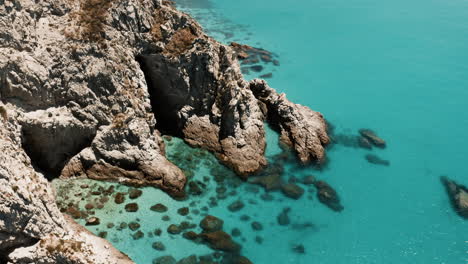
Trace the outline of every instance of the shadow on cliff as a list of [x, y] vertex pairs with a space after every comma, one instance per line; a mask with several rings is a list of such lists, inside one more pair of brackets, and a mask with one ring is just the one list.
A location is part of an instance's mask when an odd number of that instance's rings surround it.
[[[164, 56], [159, 54], [152, 55], [141, 55], [136, 58], [144, 74], [146, 80], [152, 108], [157, 120], [156, 128], [162, 133], [165, 134], [179, 137], [183, 137], [182, 128], [178, 121], [180, 118], [178, 115], [179, 110], [185, 105], [188, 99], [188, 92], [181, 89], [174, 89], [175, 84], [183, 83], [184, 81], [178, 73], [178, 69], [165, 62]], [[174, 78], [180, 79], [176, 81]]]
[[42, 172], [48, 180], [52, 180], [60, 176], [62, 170], [69, 160], [85, 148], [90, 145], [95, 135], [94, 133], [86, 133], [86, 131], [78, 130], [75, 131], [73, 127], [68, 127], [52, 131], [48, 129], [35, 127], [23, 126], [22, 133], [22, 142], [23, 148], [30, 158], [33, 166], [36, 170]]

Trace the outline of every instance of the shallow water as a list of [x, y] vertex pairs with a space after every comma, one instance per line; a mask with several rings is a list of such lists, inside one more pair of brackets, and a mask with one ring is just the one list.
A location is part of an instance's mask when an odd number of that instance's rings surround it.
[[[256, 263], [328, 263], [332, 264], [405, 263], [468, 263], [468, 224], [451, 209], [448, 198], [439, 180], [439, 175], [446, 175], [463, 184], [468, 185], [466, 162], [468, 151], [468, 113], [464, 111], [468, 101], [468, 2], [459, 0], [450, 1], [434, 0], [387, 1], [355, 0], [295, 0], [286, 2], [276, 0], [236, 1], [206, 0], [200, 1], [178, 0], [178, 6], [198, 19], [211, 35], [223, 42], [237, 41], [272, 51], [279, 56], [281, 66], [268, 65], [261, 74], [272, 72], [274, 77], [268, 80], [270, 85], [288, 96], [292, 101], [306, 105], [322, 113], [335, 126], [337, 134], [357, 135], [359, 128], [371, 128], [387, 141], [387, 148], [368, 150], [335, 145], [328, 151], [330, 162], [327, 168], [321, 171], [304, 168], [297, 169], [293, 162], [286, 164], [285, 178], [312, 174], [327, 181], [338, 191], [345, 209], [337, 214], [317, 201], [313, 188], [305, 186], [306, 194], [297, 201], [272, 192], [275, 201], [264, 201], [259, 198], [264, 191], [256, 193], [247, 190], [247, 183], [234, 188], [238, 193], [217, 201], [218, 205], [208, 209], [208, 213], [224, 219], [226, 232], [237, 226], [243, 235], [234, 239], [243, 245], [242, 253]], [[134, 241], [128, 229], [119, 232], [114, 228], [108, 230], [108, 240], [139, 263], [150, 263], [156, 256], [173, 255], [178, 259], [193, 254], [202, 255], [212, 252], [207, 246], [194, 244], [178, 235], [170, 236], [165, 231], [169, 223], [161, 220], [161, 214], [147, 210], [158, 201], [168, 206], [172, 222], [179, 223], [187, 219], [175, 213], [177, 209], [197, 200], [197, 210], [210, 203], [208, 198], [216, 195], [216, 184], [209, 170], [214, 167], [226, 175], [230, 173], [205, 152], [198, 159], [188, 160], [181, 154], [195, 151], [174, 138], [168, 147], [170, 159], [185, 169], [193, 172], [194, 178], [203, 181], [204, 175], [209, 177], [205, 193], [189, 201], [175, 201], [159, 190], [144, 188], [143, 196], [137, 199], [141, 209], [136, 213], [118, 213], [124, 207], [110, 202], [96, 212], [102, 223], [139, 220], [146, 237]], [[291, 225], [285, 227], [277, 225], [276, 218], [284, 207], [291, 207]], [[390, 166], [381, 166], [368, 163], [363, 157], [370, 152], [390, 161]], [[274, 131], [268, 133], [268, 155], [272, 156], [280, 151]], [[242, 199], [246, 206], [234, 214], [225, 208], [236, 199]], [[150, 248], [153, 241], [162, 241], [167, 248], [163, 253]], [[160, 226], [164, 231], [161, 237], [149, 237], [147, 233]], [[253, 231], [250, 225], [254, 220], [263, 223], [263, 231]], [[304, 246], [305, 254], [294, 253], [291, 248], [298, 243]], [[96, 234], [105, 229], [105, 223], [97, 227], [88, 227]], [[245, 222], [238, 220], [242, 214], [251, 215], [252, 221]], [[198, 223], [202, 216], [191, 214], [193, 223]], [[299, 228], [303, 223], [313, 223], [312, 227]], [[256, 235], [263, 238], [261, 245], [255, 241]], [[237, 181], [233, 177], [228, 181], [235, 185]], [[59, 187], [64, 183], [56, 180], [55, 185]], [[251, 73], [247, 78], [258, 77]], [[194, 169], [201, 162], [204, 166]], [[75, 181], [77, 193], [79, 183]]]

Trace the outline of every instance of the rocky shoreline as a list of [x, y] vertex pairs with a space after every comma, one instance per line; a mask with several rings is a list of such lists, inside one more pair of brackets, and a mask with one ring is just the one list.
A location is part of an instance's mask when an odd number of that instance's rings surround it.
[[236, 52], [230, 47], [221, 44], [206, 35], [196, 21], [187, 15], [176, 10], [170, 2], [157, 0], [129, 0], [114, 2], [109, 0], [51, 1], [11, 0], [0, 6], [0, 113], [2, 117], [0, 132], [0, 180], [3, 187], [0, 198], [0, 261], [8, 263], [57, 263], [61, 261], [77, 263], [132, 263], [130, 259], [116, 250], [106, 241], [90, 234], [60, 212], [55, 203], [55, 193], [46, 179], [79, 177], [117, 182], [133, 186], [152, 186], [162, 189], [175, 197], [184, 197], [186, 176], [182, 170], [167, 160], [161, 132], [183, 138], [190, 145], [206, 149], [214, 153], [219, 160], [244, 178], [266, 167], [264, 121], [269, 122], [281, 131], [281, 140], [295, 151], [302, 163], [321, 162], [325, 159], [324, 146], [329, 142], [326, 124], [321, 114], [291, 102], [259, 80], [248, 82], [243, 79]]

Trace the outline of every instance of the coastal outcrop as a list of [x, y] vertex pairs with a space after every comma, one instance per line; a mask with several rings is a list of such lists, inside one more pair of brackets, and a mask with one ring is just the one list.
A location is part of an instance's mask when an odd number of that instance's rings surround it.
[[154, 22], [154, 13], [162, 5], [160, 1], [145, 0], [141, 1], [129, 0], [117, 3], [101, 0], [61, 1], [45, 1], [39, 2], [22, 0], [18, 1], [7, 1], [0, 9], [0, 34], [2, 38], [0, 62], [0, 99], [5, 104], [9, 103], [15, 107], [23, 136], [22, 143], [34, 166], [44, 172], [47, 178], [84, 176], [95, 179], [119, 181], [126, 184], [156, 186], [176, 195], [182, 192], [185, 182], [183, 172], [165, 158], [162, 140], [156, 128], [144, 75], [135, 59], [138, 54], [157, 51], [157, 45], [149, 32]]
[[[303, 163], [325, 161], [324, 147], [328, 142], [323, 116], [304, 106], [294, 104], [259, 80], [248, 82], [243, 79], [236, 54], [231, 47], [223, 45], [206, 35], [196, 21], [175, 9], [168, 1], [154, 0], [90, 0], [66, 1], [0, 0], [0, 124], [0, 182], [0, 263], [133, 263], [103, 239], [94, 236], [58, 210], [52, 188], [46, 179], [83, 177], [99, 180], [114, 181], [133, 186], [151, 186], [163, 189], [174, 197], [184, 196], [186, 178], [181, 169], [167, 160], [161, 132], [181, 137], [191, 145], [214, 152], [218, 159], [242, 177], [261, 170], [266, 164], [264, 120], [268, 120], [281, 130], [281, 140], [295, 150]], [[238, 251], [240, 247], [224, 232], [202, 234], [202, 238], [216, 248]], [[127, 203], [125, 209], [130, 213], [138, 210], [137, 203]], [[123, 194], [116, 194], [114, 201], [119, 204], [126, 202]], [[133, 239], [144, 237], [138, 230]], [[97, 217], [88, 223], [99, 223]]]
[[110, 243], [93, 235], [77, 224], [69, 217], [61, 214], [55, 203], [55, 197], [51, 187], [43, 174], [34, 169], [28, 156], [21, 146], [21, 131], [19, 123], [15, 120], [18, 114], [10, 106], [2, 106], [8, 115], [7, 121], [2, 123], [0, 127], [0, 148], [2, 152], [0, 156], [0, 183], [1, 187], [0, 196], [0, 263], [62, 263], [66, 261], [70, 263], [133, 263], [128, 257], [113, 248]]
[[279, 94], [273, 89], [268, 86], [265, 81], [257, 79], [250, 82], [249, 88], [260, 102], [264, 104], [267, 110], [268, 122], [278, 129], [280, 133], [280, 140], [285, 144], [292, 147], [296, 152], [299, 158], [302, 163], [309, 163], [313, 161], [320, 163], [325, 162], [325, 147], [330, 141], [327, 132], [327, 125], [321, 113], [316, 112], [305, 106], [293, 103], [287, 99], [285, 94]]
[[468, 219], [468, 188], [460, 184], [459, 184], [445, 176], [441, 176], [440, 179], [445, 188], [451, 202], [452, 206], [458, 215], [459, 215], [465, 219]]
[[164, 37], [160, 43], [163, 48], [163, 52], [159, 54], [140, 55], [138, 59], [145, 74], [149, 90], [154, 98], [153, 107], [159, 123], [158, 129], [183, 137], [186, 142], [194, 146], [205, 148], [215, 153], [222, 162], [236, 171], [239, 175], [245, 175], [260, 170], [266, 163], [264, 156], [265, 145], [263, 123], [263, 115], [255, 98], [248, 88], [249, 83], [244, 80], [237, 62], [235, 53], [228, 47], [221, 44], [204, 34], [199, 25], [189, 17], [168, 7], [162, 7], [157, 14], [159, 23], [157, 30]]

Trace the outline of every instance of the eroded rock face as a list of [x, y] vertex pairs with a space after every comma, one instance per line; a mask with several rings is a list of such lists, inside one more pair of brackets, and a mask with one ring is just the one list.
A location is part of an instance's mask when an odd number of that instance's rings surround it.
[[22, 127], [23, 141], [23, 147], [39, 168], [52, 176], [58, 176], [68, 160], [74, 156], [91, 143], [96, 133], [96, 123], [92, 122], [82, 122], [71, 114], [66, 107], [56, 108], [51, 107], [46, 110], [39, 110], [26, 113], [23, 117]]
[[76, 263], [133, 263], [129, 258], [116, 250], [106, 241], [96, 237], [75, 223], [69, 218], [61, 214], [55, 203], [55, 197], [50, 185], [42, 174], [34, 170], [28, 156], [21, 147], [21, 125], [15, 120], [22, 114], [15, 111], [14, 107], [8, 105], [4, 107], [10, 117], [8, 122], [2, 122], [0, 129], [0, 186], [0, 248], [0, 263], [61, 263], [65, 261]]
[[162, 150], [159, 148], [157, 136], [146, 124], [145, 120], [139, 119], [128, 119], [128, 121], [124, 120], [121, 126], [112, 125], [108, 126], [103, 126], [89, 147], [83, 150], [71, 160], [62, 171], [62, 177], [70, 177], [85, 176], [89, 178], [100, 180], [117, 180], [123, 183], [138, 186], [142, 186], [149, 185], [161, 188], [173, 195], [182, 195], [185, 182], [185, 177], [181, 171], [164, 157]]
[[[131, 263], [128, 258], [113, 249], [111, 245], [87, 232], [57, 210], [51, 188], [44, 177], [86, 177], [99, 180], [110, 180], [137, 186], [148, 185], [158, 187], [176, 196], [182, 194], [186, 179], [181, 170], [165, 158], [163, 141], [155, 127], [158, 119], [160, 129], [176, 131], [191, 145], [205, 148], [215, 153], [219, 159], [243, 176], [260, 170], [265, 164], [265, 133], [263, 127], [265, 112], [260, 107], [267, 104], [269, 115], [278, 114], [283, 140], [289, 139], [303, 161], [323, 160], [323, 146], [327, 140], [322, 116], [307, 108], [292, 104], [268, 87], [271, 96], [265, 97], [254, 96], [259, 90], [243, 79], [234, 52], [205, 35], [194, 20], [157, 0], [126, 0], [122, 1], [92, 0], [66, 1], [0, 0], [0, 116], [4, 125], [0, 127], [0, 181], [3, 181], [0, 196], [0, 262], [19, 263]], [[239, 247], [224, 232], [215, 235], [206, 235], [205, 240], [212, 241], [216, 248], [237, 251]]]
[[154, 128], [156, 122], [153, 115], [144, 75], [135, 57], [141, 54], [155, 52], [160, 49], [150, 31], [155, 21], [154, 12], [161, 7], [160, 1], [145, 0], [141, 1], [128, 0], [123, 2], [82, 0], [78, 1], [22, 1], [7, 1], [0, 9], [0, 35], [2, 39], [0, 50], [0, 101], [14, 105], [21, 114], [20, 119], [23, 136], [23, 145], [35, 165], [49, 177], [64, 177], [85, 176], [95, 179], [119, 181], [128, 184], [157, 186], [176, 196], [182, 192], [185, 181], [183, 172], [165, 158], [162, 139]]
[[235, 54], [232, 49], [217, 42], [204, 34], [198, 24], [188, 16], [177, 12], [169, 7], [163, 7], [158, 13], [160, 25], [158, 32], [163, 36], [167, 36], [163, 42], [164, 48], [161, 54], [143, 55], [139, 57], [150, 91], [155, 98], [153, 104], [161, 129], [182, 137], [191, 145], [205, 148], [215, 153], [221, 161], [232, 168], [240, 175], [244, 175], [257, 171], [267, 163], [264, 157], [265, 144], [263, 124], [263, 115], [254, 96], [248, 88], [248, 83], [243, 79]]
[[327, 126], [322, 114], [316, 112], [305, 106], [293, 103], [288, 100], [284, 94], [279, 94], [273, 89], [268, 86], [265, 81], [256, 79], [252, 81], [249, 86], [256, 98], [264, 104], [268, 112], [268, 121], [280, 131], [281, 136], [280, 140], [285, 144], [292, 147], [296, 151], [299, 158], [302, 163], [308, 163], [312, 161], [320, 163], [325, 161], [325, 146], [330, 142], [327, 132]]

